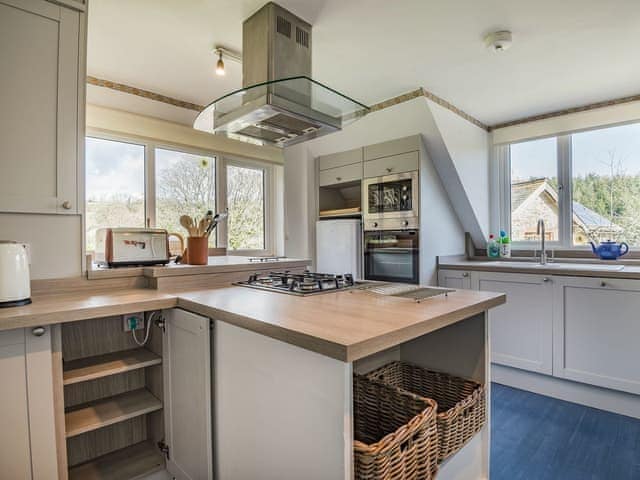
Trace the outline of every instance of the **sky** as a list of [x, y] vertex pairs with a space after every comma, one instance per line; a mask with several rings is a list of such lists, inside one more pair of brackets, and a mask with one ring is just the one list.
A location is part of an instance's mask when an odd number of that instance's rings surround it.
[[[583, 176], [588, 173], [609, 174], [610, 170], [608, 163], [612, 151], [616, 161], [621, 161], [624, 173], [630, 175], [640, 174], [640, 123], [632, 124], [572, 134], [573, 166], [573, 176]], [[525, 179], [544, 176], [557, 177], [556, 156], [556, 138], [548, 138], [515, 144], [511, 146], [512, 172], [512, 180]]]
[[[144, 169], [145, 146], [131, 143], [86, 137], [86, 194], [88, 200], [104, 200], [115, 194], [130, 195], [138, 199], [144, 199], [145, 168]], [[156, 149], [155, 154], [156, 166], [158, 170], [169, 166], [183, 158], [193, 159], [199, 161], [203, 156], [162, 149]]]

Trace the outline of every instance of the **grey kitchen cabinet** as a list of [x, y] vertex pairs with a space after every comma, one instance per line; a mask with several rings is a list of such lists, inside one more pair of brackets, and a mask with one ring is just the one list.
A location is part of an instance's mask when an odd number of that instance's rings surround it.
[[319, 174], [319, 186], [321, 187], [361, 180], [363, 176], [362, 163], [355, 163], [357, 164], [352, 164], [320, 171]]
[[640, 349], [637, 344], [640, 337], [640, 281], [625, 279], [578, 277], [555, 277], [554, 316], [554, 376], [640, 395]]
[[364, 165], [364, 178], [378, 177], [386, 175], [391, 175], [399, 173], [415, 171], [419, 169], [419, 152], [415, 151], [402, 154], [385, 157], [365, 162]]
[[551, 375], [553, 370], [553, 292], [554, 278], [544, 275], [485, 272], [474, 272], [472, 287], [478, 290], [506, 293], [507, 303], [489, 311], [489, 317], [491, 348], [491, 362], [539, 373]]
[[471, 289], [471, 282], [472, 272], [457, 270], [450, 270], [440, 269], [438, 272], [438, 282], [439, 286], [448, 288], [459, 289]]
[[3, 72], [0, 76], [0, 169], [0, 212], [60, 213], [78, 213], [78, 161], [79, 143], [84, 141], [81, 135], [79, 93], [85, 90], [78, 76], [84, 71], [82, 39], [84, 30], [84, 13], [44, 0], [0, 0], [0, 56]]
[[322, 156], [318, 157], [318, 166], [320, 171], [358, 163], [362, 164], [363, 158], [363, 149], [361, 148], [351, 150]]
[[384, 142], [364, 147], [364, 162], [380, 158], [393, 156], [411, 152], [416, 152], [420, 150], [420, 136], [418, 135], [411, 136]]
[[57, 479], [58, 469], [53, 393], [53, 377], [50, 327], [40, 327], [33, 329], [17, 329], [0, 332], [0, 385], [2, 385], [2, 407], [0, 411], [0, 453], [1, 477], [16, 480], [31, 479], [36, 480]]

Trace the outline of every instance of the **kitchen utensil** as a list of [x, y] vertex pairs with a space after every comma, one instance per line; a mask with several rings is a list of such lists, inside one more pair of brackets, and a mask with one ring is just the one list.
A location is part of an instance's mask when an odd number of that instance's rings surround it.
[[620, 257], [628, 253], [629, 247], [627, 243], [623, 242], [619, 244], [613, 241], [610, 240], [601, 242], [598, 247], [592, 242], [590, 242], [592, 249], [593, 253], [599, 256], [603, 260], [615, 260]]
[[31, 303], [30, 296], [30, 275], [28, 251], [28, 246], [24, 244], [12, 241], [0, 241], [0, 308], [7, 307], [25, 305]]
[[208, 261], [208, 239], [206, 236], [190, 237], [187, 238], [187, 243], [186, 262], [191, 265], [207, 265]]
[[189, 235], [195, 235], [195, 233], [194, 229], [195, 229], [194, 221], [191, 216], [186, 215], [182, 215], [179, 220], [182, 227], [186, 229]]

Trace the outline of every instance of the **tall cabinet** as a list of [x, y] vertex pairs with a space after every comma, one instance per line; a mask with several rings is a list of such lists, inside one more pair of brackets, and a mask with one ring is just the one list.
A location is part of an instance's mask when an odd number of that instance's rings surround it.
[[42, 0], [0, 0], [0, 59], [2, 66], [0, 77], [0, 190], [0, 212], [39, 213], [80, 213], [78, 181], [84, 129], [85, 25], [84, 1], [51, 2]]

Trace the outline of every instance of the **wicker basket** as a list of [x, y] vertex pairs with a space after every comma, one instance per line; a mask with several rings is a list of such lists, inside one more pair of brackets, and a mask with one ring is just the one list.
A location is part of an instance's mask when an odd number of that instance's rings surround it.
[[367, 378], [381, 382], [424, 397], [434, 399], [438, 405], [437, 421], [439, 442], [439, 462], [454, 454], [464, 446], [484, 425], [486, 417], [486, 399], [484, 387], [475, 381], [453, 376], [445, 373], [427, 370], [421, 367], [403, 362], [392, 362], [368, 374]]
[[355, 480], [429, 480], [435, 478], [438, 467], [438, 441], [436, 421], [436, 402], [368, 379], [363, 376], [355, 375], [353, 383], [354, 403], [354, 450]]

